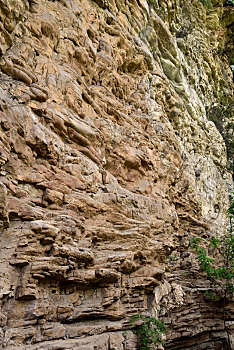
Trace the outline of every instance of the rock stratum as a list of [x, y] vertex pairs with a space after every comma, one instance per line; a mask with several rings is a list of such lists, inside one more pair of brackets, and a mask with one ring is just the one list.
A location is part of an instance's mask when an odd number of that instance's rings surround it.
[[156, 316], [168, 326], [166, 349], [229, 349], [233, 341], [233, 306], [228, 302], [224, 316], [222, 303], [207, 301], [202, 293], [210, 287], [187, 246], [192, 236], [198, 235], [206, 238], [215, 233], [223, 234], [226, 230], [226, 211], [228, 204], [228, 187], [232, 181], [226, 169], [226, 146], [213, 121], [207, 119], [214, 107], [230, 108], [232, 100], [232, 74], [229, 60], [232, 50], [233, 6], [223, 6], [224, 1], [213, 1], [214, 9], [209, 9], [197, 0], [96, 0], [50, 1], [0, 0], [0, 228], [0, 349], [39, 350], [130, 350], [137, 349], [137, 340], [128, 323], [131, 316], [137, 313]]

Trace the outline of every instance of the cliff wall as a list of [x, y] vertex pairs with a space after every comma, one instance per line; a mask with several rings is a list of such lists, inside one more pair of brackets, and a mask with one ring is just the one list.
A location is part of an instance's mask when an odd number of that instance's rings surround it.
[[209, 9], [197, 0], [96, 0], [50, 1], [0, 0], [0, 167], [0, 307], [0, 349], [27, 349], [132, 350], [137, 348], [135, 334], [127, 330], [129, 318], [136, 313], [152, 315], [164, 321], [168, 328], [166, 349], [227, 349], [232, 339], [231, 305], [227, 304], [224, 322], [223, 305], [205, 300], [202, 293], [210, 286], [199, 270], [188, 248], [190, 238], [197, 235], [207, 238], [214, 233], [223, 234], [226, 229], [226, 211], [228, 204], [228, 188], [232, 179], [226, 169], [226, 146], [212, 119], [212, 110], [230, 110], [232, 99], [232, 74], [229, 59], [232, 51], [231, 30], [233, 23], [234, 7], [223, 7], [224, 1], [213, 1], [214, 9]]

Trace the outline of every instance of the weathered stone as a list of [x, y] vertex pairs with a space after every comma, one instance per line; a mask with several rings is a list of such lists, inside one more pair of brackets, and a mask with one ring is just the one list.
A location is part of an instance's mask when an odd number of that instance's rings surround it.
[[227, 57], [231, 57], [230, 33], [233, 20], [233, 6], [223, 7], [223, 2], [213, 0], [214, 7], [211, 11], [199, 1], [96, 0], [50, 1], [0, 0], [0, 83], [0, 350], [53, 350], [57, 349], [88, 350], [132, 350], [138, 348], [136, 335], [129, 329], [129, 318], [138, 313], [158, 317], [168, 326], [166, 349], [231, 349], [233, 327], [232, 323], [233, 305], [229, 302], [210, 302], [203, 294], [211, 285], [199, 270], [193, 254], [188, 249], [189, 240], [195, 235], [209, 237], [214, 233], [224, 234], [227, 222], [228, 189], [231, 185], [230, 175], [226, 170], [226, 148], [221, 135], [211, 120], [220, 109], [222, 117], [232, 108], [232, 75]]
[[39, 89], [34, 87], [31, 87], [31, 91], [34, 95], [36, 100], [42, 102], [46, 101], [48, 97], [46, 97], [48, 96]]
[[0, 181], [0, 225], [1, 229], [8, 227], [9, 223], [8, 210], [8, 205], [7, 190], [6, 186], [2, 183]]
[[68, 134], [70, 138], [70, 139], [79, 144], [83, 146], [87, 146], [89, 145], [89, 141], [84, 137], [80, 134], [78, 133], [73, 129], [69, 127], [68, 128]]

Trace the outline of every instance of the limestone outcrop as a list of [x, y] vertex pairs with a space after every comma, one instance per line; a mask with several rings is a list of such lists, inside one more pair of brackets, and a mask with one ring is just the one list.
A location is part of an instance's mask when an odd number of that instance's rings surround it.
[[166, 349], [228, 349], [233, 343], [232, 304], [225, 305], [225, 318], [222, 303], [207, 301], [202, 294], [210, 285], [200, 272], [188, 245], [194, 235], [208, 237], [215, 233], [222, 235], [226, 230], [226, 214], [231, 176], [226, 167], [226, 145], [214, 122], [208, 119], [213, 107], [229, 108], [233, 100], [232, 75], [230, 67], [230, 29], [233, 24], [234, 6], [223, 7], [224, 1], [212, 1], [215, 8], [209, 9], [197, 0], [95, 0], [38, 0], [0, 0], [0, 266], [0, 349], [43, 350], [67, 349], [80, 350], [137, 350], [137, 339], [129, 327], [129, 318], [136, 313], [152, 315], [164, 321], [168, 328]]

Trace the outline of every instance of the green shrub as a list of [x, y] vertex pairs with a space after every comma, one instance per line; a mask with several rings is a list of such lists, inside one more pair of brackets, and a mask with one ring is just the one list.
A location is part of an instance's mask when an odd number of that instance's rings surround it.
[[[233, 282], [234, 274], [234, 237], [233, 230], [234, 208], [234, 201], [232, 197], [231, 205], [228, 211], [230, 223], [229, 230], [224, 238], [218, 237], [212, 237], [208, 242], [204, 239], [200, 237], [193, 237], [190, 241], [190, 248], [194, 249], [196, 253], [197, 257], [196, 258], [202, 271], [204, 271], [211, 282], [213, 292], [206, 292], [206, 296], [210, 297], [212, 299], [219, 299], [220, 296], [226, 299], [233, 296], [234, 290]], [[213, 248], [213, 254], [216, 257], [210, 257], [207, 250]], [[207, 247], [207, 249], [203, 247]]]
[[141, 324], [134, 325], [133, 333], [139, 336], [139, 349], [144, 350], [157, 350], [158, 348], [158, 344], [160, 343], [164, 344], [164, 342], [162, 338], [162, 336], [167, 330], [163, 322], [160, 321], [153, 317], [147, 317], [140, 314], [135, 314], [137, 315], [132, 316], [129, 324], [133, 324], [140, 320]]
[[210, 9], [214, 8], [213, 7], [213, 5], [211, 1], [212, 0], [199, 0], [203, 5]]

